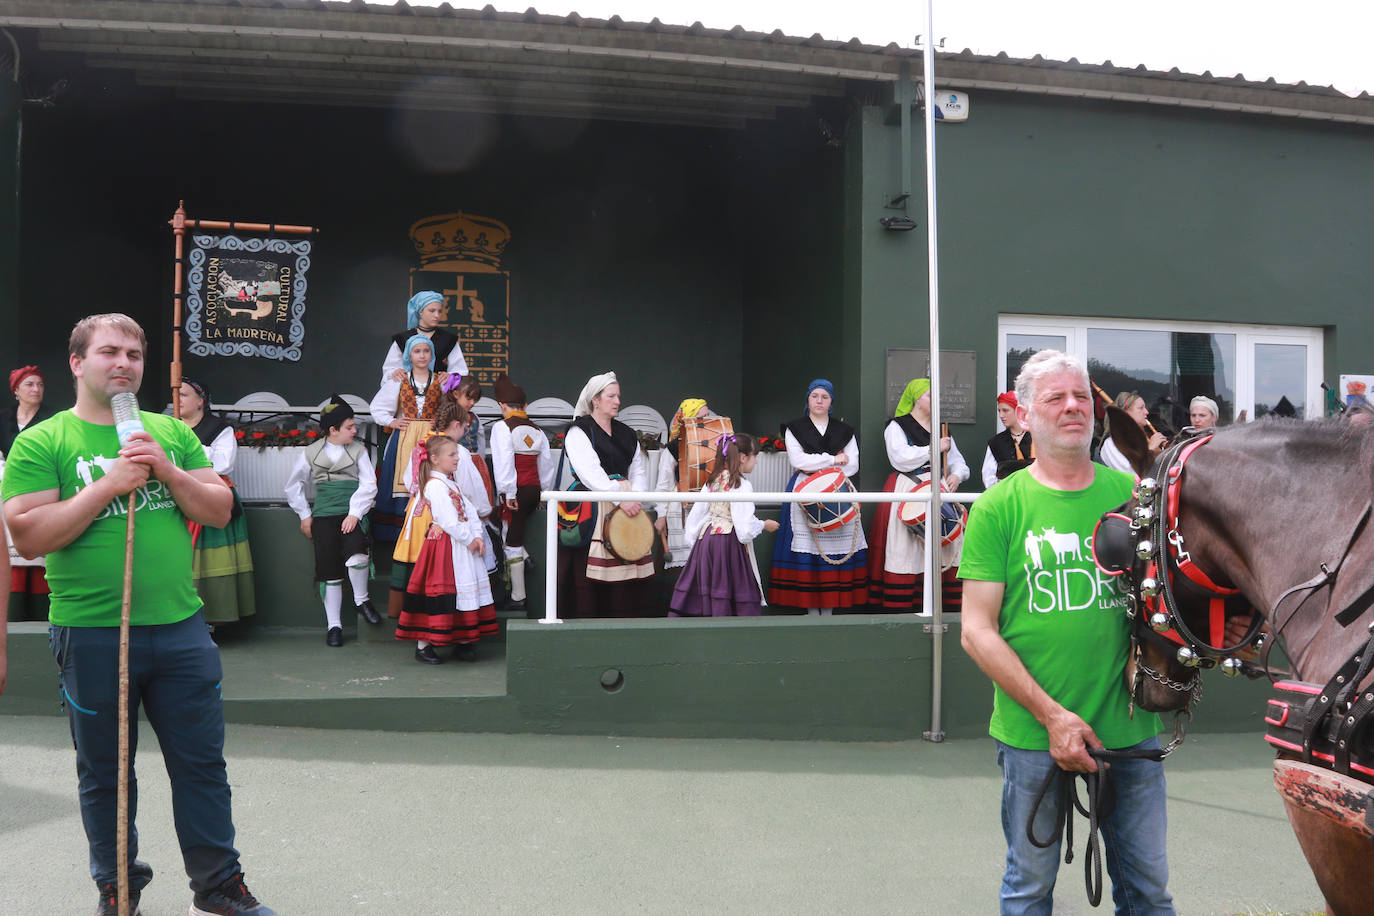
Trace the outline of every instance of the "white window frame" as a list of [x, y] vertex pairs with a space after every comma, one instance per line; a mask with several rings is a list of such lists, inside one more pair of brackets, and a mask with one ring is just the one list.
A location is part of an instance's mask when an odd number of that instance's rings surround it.
[[998, 391], [1006, 391], [1014, 381], [1006, 378], [1007, 335], [1045, 335], [1064, 336], [1068, 353], [1086, 362], [1088, 329], [1168, 331], [1235, 335], [1236, 340], [1235, 393], [1237, 414], [1244, 409], [1248, 418], [1254, 420], [1254, 353], [1256, 344], [1303, 345], [1308, 349], [1305, 407], [1305, 419], [1323, 417], [1325, 405], [1321, 385], [1324, 362], [1324, 336], [1321, 328], [1295, 326], [1087, 317], [1074, 317], [998, 314]]

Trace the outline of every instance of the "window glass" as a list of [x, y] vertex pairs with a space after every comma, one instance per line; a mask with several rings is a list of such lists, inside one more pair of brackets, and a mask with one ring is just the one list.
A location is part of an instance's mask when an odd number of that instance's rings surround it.
[[1157, 330], [1098, 328], [1088, 327], [1087, 332], [1087, 364], [1091, 378], [1114, 399], [1122, 392], [1137, 392], [1146, 400], [1152, 422], [1168, 435], [1188, 424], [1188, 405], [1194, 396], [1205, 395], [1218, 401], [1221, 423], [1230, 422], [1235, 412], [1235, 363], [1236, 337], [1230, 334]]
[[1045, 349], [1067, 350], [1067, 337], [1060, 335], [1045, 335], [1014, 333], [1006, 334], [1005, 372], [1005, 382], [1007, 390], [1013, 388], [1017, 377], [1025, 363], [1035, 352]]
[[1306, 408], [1307, 347], [1299, 345], [1256, 343], [1254, 347], [1254, 398], [1256, 419], [1271, 413], [1282, 416], [1304, 417]]

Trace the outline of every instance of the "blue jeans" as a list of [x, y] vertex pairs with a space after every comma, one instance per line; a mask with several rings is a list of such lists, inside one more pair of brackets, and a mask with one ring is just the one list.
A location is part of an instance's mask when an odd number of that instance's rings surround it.
[[[1166, 849], [1166, 794], [1162, 763], [1142, 759], [1113, 760], [1111, 770], [1117, 798], [1115, 810], [1099, 823], [1116, 914], [1174, 914], [1172, 899], [1167, 890], [1168, 872]], [[997, 741], [997, 758], [1004, 775], [1002, 819], [1008, 850], [1000, 898], [1002, 916], [1048, 916], [1053, 910], [1052, 896], [1062, 856], [1062, 841], [1041, 849], [1028, 842], [1026, 824], [1045, 778], [1055, 764], [1048, 751], [1017, 749]], [[1052, 836], [1060, 813], [1052, 790], [1041, 804], [1035, 826], [1035, 836], [1042, 841]], [[1076, 814], [1076, 846], [1072, 872], [1079, 893], [1088, 823]], [[1134, 747], [1159, 748], [1158, 739], [1151, 738]]]
[[[153, 873], [144, 863], [135, 863], [139, 840], [135, 825], [137, 786], [134, 771], [139, 706], [143, 707], [159, 741], [171, 785], [175, 826], [192, 890], [212, 890], [239, 871], [223, 750], [224, 723], [220, 686], [222, 676], [219, 655], [201, 612], [175, 624], [130, 627], [130, 735], [128, 845], [130, 888], [138, 891], [150, 881]], [[91, 876], [99, 884], [117, 882], [117, 846], [116, 823], [118, 764], [118, 627], [56, 627], [50, 627], [50, 643], [60, 671], [61, 687], [75, 744], [82, 820], [88, 838]]]

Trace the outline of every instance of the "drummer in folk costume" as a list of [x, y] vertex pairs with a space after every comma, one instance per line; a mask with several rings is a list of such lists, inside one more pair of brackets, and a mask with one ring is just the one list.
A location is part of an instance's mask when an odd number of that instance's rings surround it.
[[231, 622], [255, 614], [254, 574], [246, 520], [238, 494], [230, 477], [237, 457], [237, 441], [234, 429], [220, 417], [208, 411], [210, 400], [207, 390], [197, 382], [183, 378], [180, 390], [181, 419], [192, 429], [201, 443], [214, 471], [234, 490], [233, 507], [229, 524], [222, 528], [210, 528], [188, 521], [192, 536], [193, 553], [192, 566], [194, 584], [202, 600], [206, 623], [215, 624]]
[[546, 434], [527, 418], [525, 391], [503, 373], [495, 382], [494, 395], [503, 412], [503, 419], [491, 427], [491, 457], [502, 520], [505, 564], [510, 579], [510, 598], [506, 610], [520, 611], [526, 608], [525, 570], [529, 552], [524, 547], [527, 521], [538, 508], [540, 491], [553, 489], [556, 468]]
[[393, 335], [382, 369], [380, 384], [384, 385], [388, 379], [399, 382], [406, 373], [405, 355], [412, 338], [418, 334], [432, 341], [434, 352], [433, 369], [442, 374], [468, 375], [468, 368], [457, 337], [450, 331], [439, 326], [444, 316], [444, 295], [435, 291], [421, 291], [412, 296], [407, 305], [408, 329]]
[[482, 538], [482, 526], [475, 508], [454, 479], [461, 462], [460, 447], [446, 436], [432, 436], [422, 445], [424, 456], [417, 469], [425, 482], [421, 493], [432, 519], [407, 586], [405, 602], [396, 630], [396, 639], [417, 641], [416, 661], [432, 665], [442, 663], [433, 646], [456, 645], [455, 659], [475, 661], [475, 643], [482, 637], [496, 636], [498, 627], [483, 554], [490, 550]]
[[435, 348], [429, 338], [416, 333], [405, 344], [402, 378], [387, 377], [370, 403], [371, 416], [378, 427], [389, 431], [389, 436], [383, 449], [373, 535], [379, 541], [394, 542], [398, 537], [409, 495], [402, 484], [401, 477], [413, 448], [429, 434], [442, 391], [441, 379], [434, 370]]
[[997, 411], [1004, 428], [987, 441], [987, 449], [981, 470], [981, 475], [986, 489], [991, 487], [999, 480], [1028, 465], [1035, 455], [1030, 432], [1021, 426], [1016, 417], [1017, 398], [1014, 391], [1007, 391], [997, 396]]
[[[670, 616], [759, 616], [763, 597], [752, 542], [763, 531], [777, 532], [780, 523], [773, 520], [762, 521], [756, 517], [753, 502], [698, 502], [693, 505], [685, 527], [693, 545], [685, 568], [674, 588]], [[711, 474], [701, 492], [713, 493], [724, 492], [749, 493], [753, 488], [747, 477], [757, 463], [758, 447], [753, 437], [743, 434], [723, 434], [719, 439], [717, 455]]]
[[[824, 532], [813, 529], [800, 505], [793, 502], [781, 515], [781, 523], [774, 547], [768, 594], [769, 603], [805, 608], [812, 614], [829, 615], [834, 608], [847, 608], [866, 605], [868, 589], [866, 543], [858, 516]], [[789, 463], [795, 469], [787, 488], [795, 491], [808, 475], [831, 468], [839, 468], [847, 479], [858, 475], [859, 451], [855, 428], [830, 414], [835, 392], [829, 380], [815, 379], [808, 388], [806, 414], [783, 425]]]
[[[368, 589], [370, 564], [366, 517], [377, 492], [375, 471], [364, 444], [355, 440], [357, 428], [352, 407], [336, 395], [321, 409], [319, 424], [326, 437], [302, 449], [284, 487], [287, 503], [300, 516], [302, 533], [312, 541], [315, 557], [315, 579], [320, 582], [327, 621], [326, 644], [334, 648], [343, 645], [341, 614], [343, 577], [349, 577], [357, 610], [370, 625], [381, 621], [370, 600]], [[306, 499], [306, 485], [313, 482], [315, 490], [313, 505]]]
[[[711, 472], [709, 464], [700, 475], [697, 486], [682, 486], [680, 462], [687, 460], [685, 429], [689, 421], [715, 418], [704, 399], [688, 398], [682, 401], [670, 424], [668, 444], [660, 452], [657, 480], [654, 488], [655, 492], [674, 492], [684, 489], [699, 489]], [[683, 568], [694, 543], [684, 535], [684, 522], [689, 508], [687, 504], [663, 502], [655, 505], [656, 517], [655, 528], [665, 547], [664, 564], [665, 569]], [[730, 429], [726, 424], [713, 435], [713, 439]], [[718, 417], [728, 425], [728, 419]]]
[[[904, 391], [893, 418], [883, 430], [887, 457], [894, 470], [884, 485], [884, 492], [907, 492], [932, 479], [939, 480], [945, 491], [954, 491], [971, 473], [953, 438], [939, 437], [937, 450], [944, 473], [932, 472], [932, 439], [930, 407], [931, 390], [929, 378], [912, 379]], [[872, 603], [884, 610], [910, 612], [921, 608], [929, 524], [918, 531], [901, 520], [898, 504], [881, 503], [875, 513], [869, 564]], [[945, 572], [944, 603], [957, 611], [960, 591], [954, 568], [962, 541], [958, 539], [941, 549], [941, 567]], [[927, 510], [929, 504], [914, 503], [910, 506]]]
[[[634, 429], [615, 419], [620, 406], [620, 387], [613, 371], [592, 377], [584, 386], [575, 408], [573, 424], [564, 437], [564, 454], [573, 472], [575, 488], [611, 493], [627, 490], [646, 491], [647, 485], [645, 462]], [[619, 559], [607, 547], [605, 530], [609, 513], [614, 506], [631, 519], [640, 515], [644, 507], [638, 502], [609, 502], [596, 503], [596, 521], [586, 546], [560, 546], [558, 560], [560, 606], [572, 612], [565, 616], [632, 616], [647, 610], [649, 598], [645, 586], [654, 573], [651, 548], [643, 557], [629, 562]]]

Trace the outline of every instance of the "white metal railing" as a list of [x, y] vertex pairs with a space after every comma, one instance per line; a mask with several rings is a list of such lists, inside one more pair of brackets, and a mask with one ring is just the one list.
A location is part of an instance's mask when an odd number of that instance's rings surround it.
[[[840, 492], [820, 494], [815, 493], [731, 491], [726, 492], [636, 491], [542, 491], [540, 498], [546, 508], [546, 552], [545, 613], [539, 622], [546, 624], [563, 623], [557, 614], [557, 566], [558, 536], [556, 507], [550, 509], [550, 504], [558, 502], [636, 502], [645, 503], [748, 502], [768, 504], [815, 503], [872, 503], [929, 502], [932, 494], [926, 489], [903, 492]], [[940, 494], [940, 502], [972, 503], [982, 494], [976, 492]], [[941, 626], [942, 602], [933, 602], [934, 607], [928, 607], [923, 599], [923, 613], [931, 614], [934, 631], [938, 632]]]

